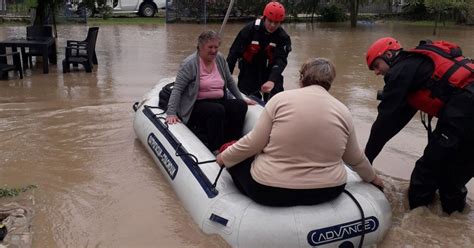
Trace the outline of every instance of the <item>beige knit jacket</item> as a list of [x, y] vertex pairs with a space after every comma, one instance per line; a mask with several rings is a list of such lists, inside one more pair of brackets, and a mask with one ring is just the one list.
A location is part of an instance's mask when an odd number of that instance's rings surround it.
[[222, 159], [226, 167], [231, 167], [249, 157], [256, 155], [251, 168], [251, 175], [257, 182], [269, 186], [296, 189], [303, 189], [332, 187], [344, 184], [347, 178], [344, 162], [352, 167], [365, 181], [370, 182], [375, 178], [375, 173], [368, 160], [359, 146], [353, 124], [351, 115], [347, 107], [331, 95], [323, 88], [316, 85], [282, 92], [276, 95], [269, 101], [252, 131], [222, 153]]

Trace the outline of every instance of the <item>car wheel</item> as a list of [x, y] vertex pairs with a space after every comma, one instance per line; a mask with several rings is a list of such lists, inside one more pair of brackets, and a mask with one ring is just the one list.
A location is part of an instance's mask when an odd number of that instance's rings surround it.
[[154, 6], [150, 4], [146, 3], [145, 3], [141, 6], [140, 11], [140, 15], [144, 17], [153, 17], [155, 15], [156, 11]]
[[81, 7], [80, 6], [76, 12], [78, 16], [79, 15], [81, 17], [92, 17], [94, 12], [89, 8], [82, 6]]

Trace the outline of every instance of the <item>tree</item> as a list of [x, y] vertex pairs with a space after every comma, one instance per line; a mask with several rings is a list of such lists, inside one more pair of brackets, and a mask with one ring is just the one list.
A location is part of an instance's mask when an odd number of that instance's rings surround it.
[[435, 25], [433, 31], [433, 35], [436, 35], [437, 29], [438, 24], [441, 20], [442, 15], [444, 15], [454, 10], [454, 11], [458, 11], [465, 8], [467, 4], [465, 0], [425, 0], [425, 5], [429, 12], [435, 14]]
[[441, 15], [446, 12], [451, 8], [452, 0], [425, 0], [425, 5], [429, 12], [435, 14], [435, 25], [433, 31], [433, 35], [437, 35], [436, 34], [438, 23], [441, 19]]
[[386, 0], [387, 7], [387, 11], [388, 13], [392, 13], [393, 12], [392, 7], [393, 3], [392, 5], [392, 0]]
[[350, 19], [351, 27], [354, 28], [355, 28], [357, 24], [357, 20], [359, 8], [359, 0], [350, 0]]
[[465, 14], [466, 18], [466, 24], [474, 24], [474, 0], [468, 0], [466, 4], [466, 9]]
[[37, 25], [39, 26], [48, 24], [52, 24], [53, 26], [54, 32], [54, 36], [57, 37], [56, 25], [56, 21], [55, 16], [58, 9], [60, 5], [64, 3], [64, 0], [39, 0], [37, 1], [35, 18], [33, 22], [33, 25]]

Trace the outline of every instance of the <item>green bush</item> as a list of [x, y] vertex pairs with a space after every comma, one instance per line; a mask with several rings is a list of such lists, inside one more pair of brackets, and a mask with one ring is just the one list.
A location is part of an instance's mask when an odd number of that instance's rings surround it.
[[330, 22], [338, 22], [345, 21], [346, 19], [346, 12], [344, 7], [338, 4], [329, 4], [321, 9], [320, 12], [321, 17], [321, 21]]
[[102, 6], [104, 7], [100, 8], [99, 12], [102, 16], [104, 20], [106, 20], [113, 16], [113, 8], [109, 6]]
[[27, 6], [28, 8], [32, 8], [37, 6], [38, 5], [37, 1], [38, 3], [38, 0], [25, 0], [24, 2]]

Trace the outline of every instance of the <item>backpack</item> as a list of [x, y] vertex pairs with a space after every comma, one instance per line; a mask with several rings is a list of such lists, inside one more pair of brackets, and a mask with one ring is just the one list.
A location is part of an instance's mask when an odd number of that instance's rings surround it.
[[409, 50], [409, 52], [421, 54], [427, 56], [433, 61], [434, 67], [434, 71], [431, 77], [433, 84], [428, 88], [419, 90], [409, 95], [408, 102], [414, 107], [432, 116], [438, 116], [440, 109], [443, 107], [444, 103], [443, 99], [438, 98], [438, 95], [434, 94], [432, 87], [443, 87], [443, 91], [457, 89], [455, 88], [463, 89], [474, 83], [474, 62], [468, 58], [464, 57], [460, 47], [453, 43], [445, 41], [435, 41], [433, 42], [428, 40], [426, 41], [421, 41], [419, 45], [416, 48]]
[[174, 86], [174, 82], [166, 84], [160, 91], [159, 94], [159, 99], [158, 106], [165, 111], [167, 111], [168, 104], [170, 96], [172, 92]]
[[433, 41], [428, 40], [424, 41], [421, 41], [419, 45], [415, 48], [409, 51], [412, 52], [422, 54], [429, 57], [433, 61], [435, 68], [432, 77], [433, 80], [449, 84], [458, 88], [463, 88], [470, 84], [474, 81], [474, 62], [470, 59], [463, 56], [461, 48], [456, 44], [445, 41]]

